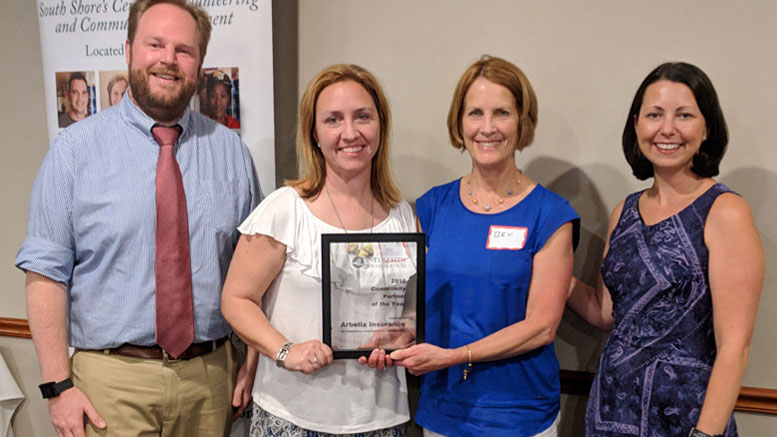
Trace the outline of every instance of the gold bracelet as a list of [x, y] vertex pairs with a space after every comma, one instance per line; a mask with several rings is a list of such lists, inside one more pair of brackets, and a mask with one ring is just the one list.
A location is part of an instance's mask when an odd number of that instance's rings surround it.
[[465, 346], [467, 350], [468, 360], [467, 366], [463, 371], [463, 380], [466, 380], [468, 376], [472, 371], [472, 362], [471, 351], [469, 345], [465, 345]]

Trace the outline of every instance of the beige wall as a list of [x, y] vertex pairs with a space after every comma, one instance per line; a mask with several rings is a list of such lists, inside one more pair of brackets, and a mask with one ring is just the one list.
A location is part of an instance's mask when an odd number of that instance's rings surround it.
[[[0, 77], [6, 78], [6, 84], [3, 88], [3, 104], [0, 108], [0, 203], [0, 215], [3, 224], [0, 235], [0, 317], [26, 318], [24, 295], [24, 275], [14, 267], [14, 259], [25, 235], [28, 196], [38, 168], [48, 148], [48, 137], [45, 118], [42, 64], [35, 3], [27, 0], [9, 0], [0, 2], [0, 42]], [[38, 437], [57, 436], [48, 418], [47, 404], [41, 398], [37, 386], [40, 382], [40, 370], [31, 340], [0, 337], [0, 351], [26, 398], [17, 410], [13, 423], [16, 437]]]
[[48, 414], [47, 402], [41, 398], [38, 386], [40, 382], [40, 369], [38, 365], [36, 353], [31, 340], [6, 337], [0, 337], [0, 353], [8, 366], [20, 389], [25, 394], [25, 399], [17, 409], [12, 423], [15, 437], [55, 437], [56, 433], [49, 419]]
[[[445, 119], [455, 83], [465, 67], [485, 53], [507, 58], [521, 67], [533, 83], [541, 105], [535, 144], [518, 156], [518, 165], [537, 180], [568, 198], [583, 218], [583, 240], [576, 256], [576, 273], [590, 280], [596, 276], [608, 214], [627, 194], [647, 186], [633, 178], [620, 150], [620, 136], [631, 99], [643, 77], [655, 66], [669, 60], [685, 60], [703, 68], [716, 84], [730, 128], [731, 140], [719, 180], [730, 185], [751, 203], [766, 249], [768, 266], [777, 256], [777, 207], [771, 198], [777, 190], [774, 107], [777, 95], [773, 80], [777, 77], [777, 3], [768, 0], [739, 2], [708, 0], [639, 2], [635, 1], [431, 0], [358, 1], [334, 0], [299, 2], [299, 68], [300, 92], [315, 73], [328, 64], [353, 61], [377, 74], [390, 98], [394, 117], [393, 165], [405, 198], [414, 199], [431, 187], [451, 180], [469, 172], [469, 159], [448, 146]], [[777, 388], [777, 377], [772, 364], [777, 358], [777, 351], [772, 345], [777, 326], [777, 296], [772, 292], [777, 282], [774, 270], [769, 268], [745, 385]], [[603, 336], [569, 313], [558, 333], [557, 350], [563, 368], [594, 370]], [[777, 427], [777, 416], [738, 414], [742, 436], [771, 435]], [[563, 435], [578, 435], [585, 399], [565, 396]]]
[[2, 224], [0, 236], [0, 317], [26, 317], [24, 298], [24, 275], [14, 267], [14, 259], [25, 235], [28, 196], [38, 168], [48, 148], [48, 138], [45, 118], [42, 64], [35, 6], [34, 2], [12, 0], [0, 2], [0, 31], [2, 35], [0, 46], [0, 77], [5, 78], [0, 109], [0, 197]]
[[[469, 160], [448, 146], [445, 119], [454, 84], [465, 67], [484, 53], [505, 57], [520, 66], [531, 79], [540, 100], [540, 119], [535, 144], [518, 157], [519, 166], [534, 178], [568, 198], [583, 217], [583, 240], [577, 255], [576, 273], [590, 279], [595, 276], [608, 212], [628, 193], [646, 186], [632, 177], [619, 150], [619, 138], [626, 111], [638, 84], [651, 68], [666, 60], [685, 60], [701, 66], [716, 84], [731, 131], [730, 148], [719, 179], [736, 189], [751, 203], [765, 246], [769, 266], [777, 256], [777, 207], [772, 199], [777, 188], [777, 156], [771, 144], [775, 135], [773, 104], [777, 99], [777, 90], [772, 81], [777, 75], [777, 3], [768, 0], [737, 2], [721, 0], [657, 1], [649, 2], [624, 1], [434, 0], [343, 0], [287, 2], [276, 0], [276, 8], [284, 10], [276, 23], [276, 64], [281, 65], [283, 92], [275, 97], [281, 120], [277, 120], [279, 178], [292, 175], [293, 105], [295, 90], [288, 90], [289, 78], [298, 78], [298, 90], [322, 67], [337, 62], [356, 62], [372, 70], [382, 81], [394, 109], [394, 169], [406, 198], [413, 200], [430, 187], [463, 175], [469, 168]], [[6, 80], [0, 117], [0, 199], [2, 224], [0, 235], [0, 317], [25, 317], [22, 275], [12, 265], [24, 236], [28, 192], [48, 145], [44, 116], [41, 63], [35, 3], [27, 0], [0, 1], [0, 72]], [[39, 372], [30, 340], [0, 338], [0, 350], [28, 397], [14, 420], [17, 437], [51, 435], [46, 409], [37, 392]], [[769, 268], [745, 385], [777, 388], [777, 375], [769, 365], [777, 359], [777, 350], [770, 346], [777, 327], [777, 296], [772, 292], [777, 281], [774, 270]], [[564, 368], [593, 370], [603, 336], [568, 314], [558, 334], [557, 351]], [[776, 416], [737, 414], [742, 436], [769, 435], [777, 426]], [[582, 397], [564, 396], [563, 435], [576, 435], [585, 403]]]
[[[13, 266], [16, 253], [25, 235], [28, 196], [39, 166], [49, 146], [45, 120], [42, 63], [35, 0], [0, 0], [0, 30], [2, 37], [0, 47], [0, 77], [8, 78], [8, 84], [3, 90], [3, 104], [0, 108], [0, 186], [0, 215], [3, 225], [0, 231], [0, 317], [26, 318], [24, 294], [24, 275]], [[289, 141], [293, 136], [295, 120], [297, 77], [297, 10], [296, 1], [277, 2], [273, 9], [274, 53], [284, 53], [284, 57], [275, 62], [275, 129], [277, 141]], [[32, 341], [0, 336], [0, 351], [26, 398], [17, 411], [12, 424], [16, 437], [42, 437], [57, 436], [48, 417], [47, 402], [41, 399], [37, 386], [40, 382], [40, 371]], [[292, 176], [295, 168], [294, 152], [289, 150], [277, 150], [276, 155], [277, 179], [280, 184], [284, 177]]]

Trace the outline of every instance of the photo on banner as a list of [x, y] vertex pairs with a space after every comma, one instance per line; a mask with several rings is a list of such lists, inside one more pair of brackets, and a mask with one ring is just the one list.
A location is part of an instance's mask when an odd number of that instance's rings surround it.
[[203, 68], [200, 75], [198, 95], [194, 98], [192, 104], [199, 112], [231, 129], [241, 130], [239, 82], [239, 67], [221, 67], [219, 68]]
[[126, 70], [106, 70], [99, 72], [99, 78], [100, 110], [106, 109], [119, 103], [119, 102], [129, 87], [128, 75]]
[[[275, 189], [275, 153], [272, 26], [272, 0], [241, 0], [222, 2], [190, 0], [206, 11], [213, 26], [210, 41], [199, 81], [200, 89], [190, 102], [190, 109], [218, 121], [240, 135], [253, 157], [263, 194], [268, 194]], [[52, 0], [37, 0], [41, 45], [48, 132], [50, 142], [67, 126], [114, 106], [128, 90], [125, 46], [130, 1], [88, 2]], [[69, 82], [75, 83], [71, 93]]]
[[59, 128], [64, 128], [97, 112], [96, 102], [95, 73], [90, 71], [61, 71], [55, 73], [56, 95], [57, 124]]

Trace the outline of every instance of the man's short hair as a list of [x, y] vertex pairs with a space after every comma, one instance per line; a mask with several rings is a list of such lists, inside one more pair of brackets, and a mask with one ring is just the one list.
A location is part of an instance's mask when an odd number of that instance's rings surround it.
[[199, 35], [200, 65], [205, 57], [211, 33], [211, 25], [207, 13], [199, 7], [188, 3], [187, 0], [136, 0], [130, 8], [128, 22], [128, 40], [133, 43], [141, 17], [150, 8], [158, 4], [169, 4], [180, 7], [189, 13], [195, 21]]
[[73, 81], [78, 80], [82, 80], [87, 86], [88, 88], [88, 83], [84, 74], [80, 72], [75, 72], [70, 75], [67, 85], [67, 92], [70, 92], [72, 84]]

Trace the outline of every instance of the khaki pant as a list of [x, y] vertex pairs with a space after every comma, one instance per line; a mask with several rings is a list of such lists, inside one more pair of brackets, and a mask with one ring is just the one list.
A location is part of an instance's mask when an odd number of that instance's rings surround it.
[[231, 425], [231, 399], [236, 373], [235, 352], [230, 342], [226, 342], [214, 352], [189, 360], [176, 362], [111, 355], [96, 351], [76, 351], [72, 358], [72, 376], [75, 386], [83, 391], [106, 422], [107, 427], [101, 431], [90, 423], [86, 426], [86, 436], [159, 436], [163, 437], [184, 436], [228, 436]]

